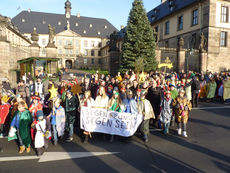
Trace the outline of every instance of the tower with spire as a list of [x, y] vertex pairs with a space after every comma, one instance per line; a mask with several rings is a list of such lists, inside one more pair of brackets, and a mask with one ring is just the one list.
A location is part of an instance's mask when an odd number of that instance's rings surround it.
[[65, 8], [64, 6], [65, 10], [65, 13], [67, 21], [67, 30], [71, 29], [70, 28], [70, 20], [69, 22], [71, 15], [71, 11], [72, 7], [71, 6], [71, 2], [68, 0], [65, 2]]

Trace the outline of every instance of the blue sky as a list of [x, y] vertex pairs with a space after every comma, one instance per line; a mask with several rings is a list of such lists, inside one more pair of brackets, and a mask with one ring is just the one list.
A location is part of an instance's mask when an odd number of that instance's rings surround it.
[[[132, 6], [133, 0], [69, 0], [72, 4], [72, 15], [79, 13], [83, 16], [91, 17], [104, 18], [110, 21], [119, 30], [121, 25], [126, 25], [129, 13]], [[56, 13], [64, 13], [64, 4], [66, 0], [0, 0], [0, 13], [4, 16], [8, 16], [12, 18], [16, 15], [23, 10], [28, 10], [29, 7], [33, 11], [47, 12]], [[145, 9], [149, 11], [155, 7], [160, 4], [161, 0], [143, 0]]]

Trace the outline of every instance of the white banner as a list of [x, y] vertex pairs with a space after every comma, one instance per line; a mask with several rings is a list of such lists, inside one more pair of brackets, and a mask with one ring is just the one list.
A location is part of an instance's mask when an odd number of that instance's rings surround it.
[[122, 136], [127, 137], [131, 136], [134, 134], [141, 123], [143, 119], [143, 116], [139, 114], [122, 113], [111, 111], [106, 110], [106, 109], [81, 107], [81, 129], [82, 129], [89, 132], [96, 132]]

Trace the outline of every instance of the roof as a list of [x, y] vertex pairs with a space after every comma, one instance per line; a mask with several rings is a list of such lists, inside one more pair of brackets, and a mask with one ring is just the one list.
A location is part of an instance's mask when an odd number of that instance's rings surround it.
[[[47, 13], [30, 11], [22, 11], [16, 16], [12, 19], [12, 23], [16, 26], [17, 26], [20, 32], [25, 33], [32, 33], [35, 26], [38, 34], [48, 34], [49, 32], [48, 28], [48, 24], [51, 24], [52, 27], [55, 27], [55, 31], [57, 34], [66, 30], [67, 20], [64, 14]], [[105, 19], [97, 18], [86, 17], [80, 16], [81, 17], [73, 16], [73, 14], [70, 18], [70, 29], [78, 34], [82, 36], [89, 37], [100, 37], [105, 38], [109, 37], [109, 35], [115, 31], [118, 31], [110, 22]], [[86, 31], [86, 33], [83, 32]]]
[[[201, 1], [199, 0], [171, 0], [171, 2], [168, 0], [166, 2], [161, 4], [155, 8], [148, 12], [147, 16], [148, 16], [150, 23], [156, 22], [178, 11], [192, 4]], [[172, 6], [174, 8], [169, 8]]]
[[33, 61], [34, 60], [43, 60], [55, 62], [60, 60], [60, 58], [56, 58], [42, 57], [31, 57], [24, 59], [16, 61], [20, 64], [22, 64]]

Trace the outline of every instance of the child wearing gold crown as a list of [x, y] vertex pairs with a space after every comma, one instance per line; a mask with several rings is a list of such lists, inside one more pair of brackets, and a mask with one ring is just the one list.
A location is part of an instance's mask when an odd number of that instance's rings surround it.
[[5, 127], [5, 122], [7, 117], [9, 113], [9, 110], [11, 106], [8, 102], [9, 101], [9, 97], [8, 96], [4, 96], [1, 98], [1, 102], [2, 104], [0, 106], [0, 137], [1, 139], [4, 135]]

